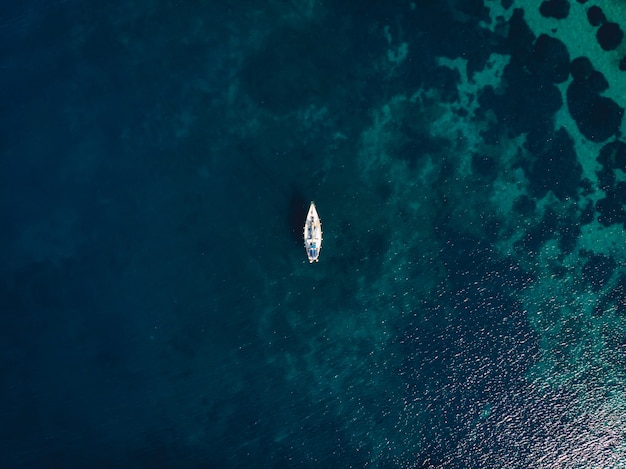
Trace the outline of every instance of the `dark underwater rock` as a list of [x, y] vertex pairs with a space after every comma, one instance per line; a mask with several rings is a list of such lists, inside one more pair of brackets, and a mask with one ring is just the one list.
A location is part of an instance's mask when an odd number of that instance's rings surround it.
[[626, 56], [623, 56], [619, 63], [619, 70], [624, 71], [626, 71]]
[[605, 166], [596, 172], [598, 179], [598, 184], [599, 188], [603, 191], [607, 191], [611, 189], [615, 182], [615, 175], [613, 170]]
[[[503, 74], [503, 82], [507, 84], [503, 94], [497, 96], [490, 87], [484, 90], [479, 99], [481, 109], [491, 109], [498, 117], [498, 124], [502, 126], [504, 131], [513, 136], [529, 132], [534, 129], [543, 132], [536, 140], [542, 142], [545, 132], [551, 132], [550, 126], [544, 124], [538, 128], [538, 122], [551, 122], [554, 114], [560, 109], [563, 103], [560, 91], [553, 83], [545, 80], [543, 76], [530, 74], [525, 64], [517, 60], [512, 60], [505, 68]], [[530, 141], [534, 137], [529, 137]]]
[[617, 23], [607, 22], [602, 25], [598, 30], [596, 34], [597, 40], [601, 47], [606, 51], [613, 50], [620, 44], [624, 36], [623, 32]]
[[608, 89], [609, 85], [605, 77], [598, 71], [594, 69], [590, 61], [587, 57], [578, 57], [571, 62], [570, 67], [571, 74], [575, 81], [582, 83], [584, 83], [589, 93], [599, 94]]
[[587, 79], [590, 73], [594, 71], [593, 65], [592, 65], [590, 60], [586, 57], [583, 56], [573, 59], [570, 65], [570, 71], [574, 80], [583, 80]]
[[616, 193], [612, 191], [608, 191], [605, 198], [598, 200], [596, 204], [596, 209], [600, 214], [598, 217], [598, 221], [603, 225], [608, 227], [614, 224], [623, 224], [626, 220], [626, 213]]
[[611, 277], [617, 266], [616, 261], [611, 257], [594, 254], [588, 260], [583, 267], [582, 272], [582, 279], [591, 286], [593, 291], [600, 291]]
[[541, 5], [539, 10], [542, 16], [546, 17], [550, 17], [558, 19], [563, 19], [567, 17], [569, 13], [570, 7], [570, 3], [566, 0], [545, 0]]
[[596, 6], [591, 6], [587, 11], [587, 16], [589, 23], [593, 26], [598, 26], [606, 22], [606, 17], [604, 13], [600, 7]]
[[585, 81], [585, 84], [589, 93], [599, 94], [607, 90], [609, 86], [608, 82], [602, 73], [598, 72], [600, 71], [593, 70], [589, 75]]
[[[581, 131], [589, 140], [596, 141], [604, 141], [619, 131], [624, 113], [624, 109], [608, 97], [596, 96], [592, 96], [587, 99], [578, 110], [574, 111], [576, 121]], [[587, 113], [583, 116], [580, 112]]]
[[569, 111], [581, 133], [589, 140], [599, 142], [604, 141], [619, 131], [624, 113], [624, 109], [608, 97], [600, 96], [599, 93], [607, 89], [609, 85], [603, 75], [593, 69], [587, 58], [579, 58], [572, 61], [571, 70], [574, 79], [567, 89], [567, 99]]
[[518, 60], [523, 61], [531, 49], [536, 37], [524, 19], [524, 11], [519, 8], [515, 8], [508, 23], [508, 35], [504, 43], [504, 48], [512, 56], [512, 60]]
[[600, 151], [597, 161], [605, 167], [609, 169], [620, 169], [626, 173], [626, 143], [620, 140], [615, 140], [617, 141], [610, 142], [604, 145]]
[[548, 191], [552, 191], [561, 200], [570, 197], [576, 197], [582, 174], [582, 168], [577, 159], [573, 141], [566, 130], [561, 128], [550, 137], [540, 150], [534, 151], [537, 159], [528, 174], [530, 181], [530, 188], [533, 194], [541, 199]]
[[527, 66], [531, 73], [539, 75], [546, 80], [555, 83], [562, 83], [568, 78], [570, 67], [570, 58], [566, 46], [560, 40], [542, 33], [537, 39], [527, 60]]

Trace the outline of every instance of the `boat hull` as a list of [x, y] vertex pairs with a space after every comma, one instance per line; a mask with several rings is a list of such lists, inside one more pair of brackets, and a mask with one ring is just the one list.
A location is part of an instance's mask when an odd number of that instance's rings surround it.
[[304, 239], [304, 243], [307, 256], [310, 263], [317, 262], [319, 261], [319, 256], [322, 244], [322, 229], [321, 222], [314, 203], [311, 202], [304, 227], [303, 233]]

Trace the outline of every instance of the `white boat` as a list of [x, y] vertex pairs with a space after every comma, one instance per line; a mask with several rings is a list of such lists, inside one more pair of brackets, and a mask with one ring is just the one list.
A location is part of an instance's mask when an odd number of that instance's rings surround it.
[[321, 222], [314, 203], [311, 202], [304, 227], [304, 242], [307, 255], [310, 263], [317, 262], [319, 259], [322, 241], [322, 231]]

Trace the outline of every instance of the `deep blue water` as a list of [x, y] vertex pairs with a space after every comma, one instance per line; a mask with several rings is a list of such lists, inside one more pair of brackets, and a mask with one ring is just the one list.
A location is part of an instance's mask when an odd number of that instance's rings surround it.
[[[597, 22], [599, 1], [460, 1], [319, 2], [314, 0], [213, 2], [32, 0], [1, 8], [0, 253], [0, 468], [223, 468], [280, 467], [475, 468], [626, 468], [626, 254], [626, 145], [622, 133], [623, 102], [616, 98], [624, 45], [615, 29], [626, 28], [609, 10]], [[310, 200], [315, 200], [323, 224], [324, 240], [319, 263], [309, 265], [302, 244], [302, 228]], [[574, 18], [588, 18], [578, 35], [593, 53], [582, 55], [564, 32]]]

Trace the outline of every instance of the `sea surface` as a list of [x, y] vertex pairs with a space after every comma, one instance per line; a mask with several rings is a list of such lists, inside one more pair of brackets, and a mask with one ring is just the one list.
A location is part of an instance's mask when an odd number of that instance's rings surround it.
[[[624, 469], [626, 464], [626, 144], [623, 116], [626, 103], [625, 3], [617, 0], [402, 0], [131, 1], [28, 0], [3, 3], [0, 14], [0, 469], [145, 468], [385, 468]], [[309, 265], [301, 239], [309, 202], [315, 201], [324, 228], [320, 261]]]

